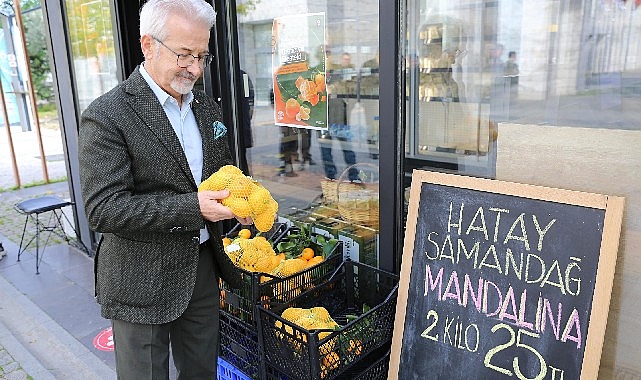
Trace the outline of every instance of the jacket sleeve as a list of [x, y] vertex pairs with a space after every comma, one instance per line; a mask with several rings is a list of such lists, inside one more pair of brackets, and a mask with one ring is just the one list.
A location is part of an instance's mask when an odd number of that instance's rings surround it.
[[[120, 107], [114, 102], [107, 104], [93, 104], [83, 113], [79, 130], [79, 152], [81, 188], [89, 224], [92, 229], [99, 232], [176, 232], [197, 231], [205, 225], [199, 208], [197, 194], [189, 181], [181, 171], [177, 169], [174, 161], [163, 151], [154, 135], [147, 132], [143, 122], [132, 112], [126, 112], [126, 106]], [[137, 127], [136, 133], [131, 132]], [[120, 112], [109, 111], [116, 109]]]

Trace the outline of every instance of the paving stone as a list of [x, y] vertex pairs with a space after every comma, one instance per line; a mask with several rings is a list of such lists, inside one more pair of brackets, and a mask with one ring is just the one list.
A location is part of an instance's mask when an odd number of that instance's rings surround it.
[[12, 362], [2, 365], [2, 368], [5, 375], [7, 375], [11, 373], [20, 369], [20, 366], [18, 362], [12, 361]]
[[0, 348], [0, 367], [4, 367], [5, 366], [9, 363], [13, 362], [15, 360], [11, 356], [4, 348]]
[[6, 375], [6, 377], [4, 378], [0, 377], [0, 379], [5, 380], [29, 380], [33, 379], [32, 377], [28, 375], [25, 371], [20, 368], [19, 369]]

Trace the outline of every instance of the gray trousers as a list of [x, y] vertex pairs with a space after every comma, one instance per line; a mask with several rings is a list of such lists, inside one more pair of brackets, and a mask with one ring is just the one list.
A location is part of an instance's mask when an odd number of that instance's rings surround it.
[[186, 310], [177, 320], [163, 324], [139, 324], [118, 320], [112, 320], [112, 328], [115, 350], [117, 376], [119, 380], [169, 380], [169, 345], [173, 357], [179, 380], [190, 379], [216, 380], [217, 357], [219, 338], [219, 290], [213, 264], [213, 252], [208, 243], [201, 245], [196, 283], [192, 297]]

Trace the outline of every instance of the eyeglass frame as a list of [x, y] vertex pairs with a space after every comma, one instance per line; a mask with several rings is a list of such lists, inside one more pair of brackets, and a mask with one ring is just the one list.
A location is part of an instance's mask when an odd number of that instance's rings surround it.
[[[181, 68], [187, 68], [193, 64], [194, 62], [198, 62], [199, 66], [203, 68], [207, 67], [213, 60], [213, 54], [209, 53], [202, 56], [194, 56], [193, 54], [185, 53], [184, 54], [176, 52], [170, 48], [157, 38], [153, 36], [150, 36], [164, 47], [177, 56], [176, 61], [177, 66]], [[186, 59], [190, 55], [193, 59], [185, 66], [181, 66], [178, 62], [182, 59]]]

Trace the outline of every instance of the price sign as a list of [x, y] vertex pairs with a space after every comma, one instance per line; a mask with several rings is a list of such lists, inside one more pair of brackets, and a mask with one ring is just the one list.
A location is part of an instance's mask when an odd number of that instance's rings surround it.
[[563, 379], [596, 378], [606, 324], [623, 211], [624, 198], [424, 171], [415, 171], [413, 175], [389, 374], [389, 379]]

